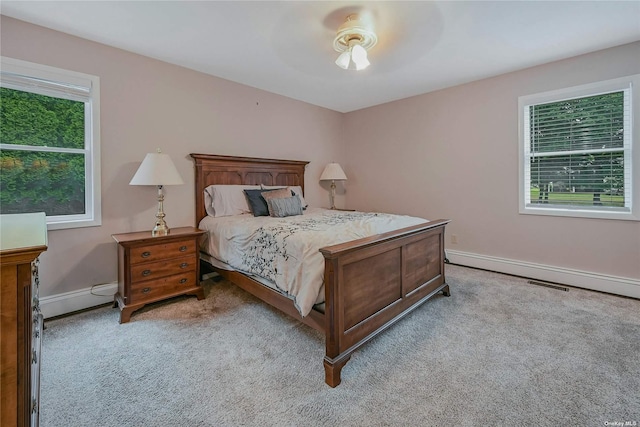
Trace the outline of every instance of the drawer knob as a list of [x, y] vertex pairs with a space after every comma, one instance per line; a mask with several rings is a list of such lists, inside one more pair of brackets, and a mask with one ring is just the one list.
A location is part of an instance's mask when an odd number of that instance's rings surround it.
[[151, 252], [147, 251], [146, 251], [141, 254], [142, 258], [148, 258], [151, 254]]
[[187, 246], [181, 246], [179, 249], [180, 252], [185, 252], [187, 250]]
[[183, 269], [187, 267], [188, 267], [189, 264], [185, 262], [184, 262], [180, 264], [180, 268]]
[[186, 283], [188, 279], [186, 278], [182, 278], [179, 283], [182, 284]]
[[149, 269], [145, 270], [142, 273], [143, 276], [149, 276], [151, 274], [151, 270], [147, 270]]
[[150, 292], [151, 290], [151, 288], [149, 287], [145, 287], [147, 288], [143, 288], [142, 293], [146, 294]]

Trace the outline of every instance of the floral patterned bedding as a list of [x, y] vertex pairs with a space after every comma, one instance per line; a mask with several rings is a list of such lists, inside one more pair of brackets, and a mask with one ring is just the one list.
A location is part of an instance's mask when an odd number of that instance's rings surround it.
[[320, 248], [423, 223], [428, 220], [410, 216], [376, 213], [338, 211], [316, 208], [309, 208], [301, 215], [282, 218], [258, 217], [248, 214], [214, 218], [210, 216], [205, 217], [199, 224], [200, 229], [208, 231], [201, 243], [201, 250], [237, 270], [249, 274], [258, 276], [273, 283], [277, 289], [291, 297], [302, 316], [306, 316], [311, 310], [313, 305], [324, 301], [324, 258], [319, 251]]

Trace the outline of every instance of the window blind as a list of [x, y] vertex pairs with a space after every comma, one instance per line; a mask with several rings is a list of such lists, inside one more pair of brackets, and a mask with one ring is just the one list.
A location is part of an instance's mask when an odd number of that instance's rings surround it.
[[18, 74], [5, 71], [0, 71], [0, 84], [4, 87], [17, 90], [25, 90], [44, 95], [63, 98], [77, 101], [86, 102], [90, 101], [91, 93], [91, 82], [87, 81], [85, 85], [54, 81], [36, 77]]
[[526, 184], [529, 194], [526, 201], [528, 205], [558, 205], [577, 209], [596, 206], [606, 209], [630, 208], [631, 198], [631, 144], [630, 137], [631, 117], [630, 88], [607, 93], [529, 106], [526, 115], [526, 134], [525, 161], [527, 165]]

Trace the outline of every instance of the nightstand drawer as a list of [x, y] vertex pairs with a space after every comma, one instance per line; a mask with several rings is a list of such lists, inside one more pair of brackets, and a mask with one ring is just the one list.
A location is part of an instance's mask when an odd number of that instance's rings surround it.
[[152, 280], [174, 274], [179, 274], [196, 270], [196, 260], [192, 254], [181, 258], [176, 258], [160, 261], [133, 265], [131, 269], [131, 281], [134, 283], [142, 281]]
[[175, 293], [178, 294], [184, 289], [193, 288], [197, 283], [196, 272], [193, 271], [162, 278], [161, 279], [135, 283], [131, 285], [131, 301], [128, 301], [129, 304], [134, 304], [150, 300], [163, 298]]
[[135, 247], [131, 248], [130, 263], [135, 264], [171, 258], [196, 253], [196, 243], [194, 239], [190, 239], [168, 243]]

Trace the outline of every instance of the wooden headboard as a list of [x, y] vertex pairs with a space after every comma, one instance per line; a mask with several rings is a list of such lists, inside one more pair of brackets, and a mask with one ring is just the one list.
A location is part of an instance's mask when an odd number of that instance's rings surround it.
[[304, 174], [307, 161], [285, 160], [254, 158], [193, 153], [189, 155], [195, 160], [195, 175], [196, 227], [207, 214], [204, 205], [204, 189], [208, 186], [214, 184], [235, 185], [268, 185], [301, 186], [304, 193]]

